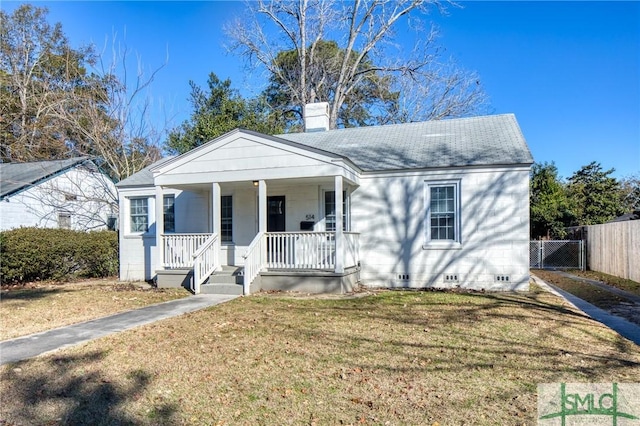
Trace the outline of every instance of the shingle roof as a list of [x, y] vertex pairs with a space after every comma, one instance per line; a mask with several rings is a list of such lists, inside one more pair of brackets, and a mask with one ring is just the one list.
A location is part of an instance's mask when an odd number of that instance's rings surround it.
[[133, 187], [148, 186], [153, 185], [153, 175], [151, 171], [152, 168], [161, 165], [175, 157], [171, 156], [159, 160], [127, 178], [122, 180], [116, 184], [116, 187]]
[[[283, 134], [268, 138], [279, 139], [347, 158], [363, 171], [384, 171], [450, 167], [530, 164], [534, 161], [514, 114], [499, 115], [377, 126], [341, 129], [319, 132]], [[118, 187], [132, 187], [153, 185], [153, 177], [151, 169], [171, 159], [164, 158], [117, 184]]]
[[534, 160], [513, 114], [498, 115], [389, 125], [332, 130], [321, 132], [282, 134], [277, 137], [347, 157], [363, 171], [379, 171], [468, 166], [531, 164]]
[[77, 157], [68, 159], [32, 162], [20, 163], [0, 163], [0, 197], [4, 197], [10, 195], [35, 184], [47, 178], [58, 174], [79, 164], [85, 163], [89, 157]]

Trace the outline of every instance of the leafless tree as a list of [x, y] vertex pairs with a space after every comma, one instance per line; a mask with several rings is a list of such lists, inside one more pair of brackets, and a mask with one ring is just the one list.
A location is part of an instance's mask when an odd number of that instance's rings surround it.
[[62, 158], [66, 156], [65, 136], [66, 130], [57, 118], [55, 113], [63, 104], [68, 103], [67, 94], [83, 85], [86, 76], [84, 65], [94, 63], [95, 57], [91, 48], [72, 49], [59, 24], [51, 25], [46, 21], [47, 9], [23, 4], [11, 16], [0, 10], [0, 91], [0, 135], [2, 139], [1, 157], [3, 161], [29, 161], [41, 159]]
[[101, 167], [117, 182], [137, 172], [161, 158], [161, 139], [167, 126], [166, 121], [162, 129], [158, 129], [149, 121], [152, 107], [149, 90], [157, 74], [167, 63], [147, 72], [137, 56], [137, 71], [132, 75], [128, 64], [132, 53], [125, 43], [120, 43], [114, 33], [109, 50], [106, 44], [97, 58], [94, 77], [100, 82], [81, 94], [82, 98], [76, 103], [82, 106], [78, 111], [72, 111], [66, 106], [57, 109], [59, 119], [64, 122], [78, 134], [71, 148], [79, 155], [86, 155], [96, 159]]
[[[433, 9], [443, 11], [445, 7], [437, 0], [357, 0], [349, 1], [327, 0], [259, 0], [247, 2], [248, 14], [227, 26], [226, 31], [232, 41], [229, 48], [242, 54], [251, 66], [264, 68], [270, 76], [275, 76], [284, 86], [292, 104], [300, 107], [307, 103], [325, 101], [330, 102], [330, 128], [338, 127], [341, 108], [365, 81], [388, 85], [389, 78], [370, 78], [374, 75], [390, 77], [392, 89], [400, 92], [400, 98], [395, 107], [385, 112], [382, 122], [401, 122], [469, 115], [484, 105], [486, 99], [477, 76], [460, 69], [449, 59], [443, 58], [441, 51], [435, 44], [436, 32], [434, 28], [425, 28], [420, 18]], [[337, 40], [341, 52], [337, 75], [333, 76], [330, 99], [319, 99], [318, 85], [323, 83], [315, 73], [322, 55], [317, 55], [317, 48], [326, 40]], [[406, 25], [416, 31], [418, 41], [408, 54], [394, 41], [400, 24]], [[292, 76], [281, 65], [277, 55], [286, 51], [294, 52], [299, 75]], [[381, 88], [380, 93], [385, 92], [386, 88]]]
[[16, 162], [57, 159], [81, 156], [89, 156], [116, 181], [123, 180], [161, 157], [160, 140], [167, 126], [160, 130], [150, 122], [151, 108], [150, 86], [163, 65], [147, 73], [138, 57], [136, 72], [130, 72], [131, 51], [113, 35], [110, 48], [107, 40], [101, 53], [92, 45], [73, 50], [59, 23], [52, 25], [47, 22], [47, 9], [24, 4], [11, 15], [0, 11], [2, 22], [0, 26], [0, 129], [1, 142], [0, 155], [1, 161]]

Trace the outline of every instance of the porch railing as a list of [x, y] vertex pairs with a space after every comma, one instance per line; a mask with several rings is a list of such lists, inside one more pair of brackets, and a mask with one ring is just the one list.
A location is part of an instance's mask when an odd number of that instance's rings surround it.
[[189, 268], [193, 268], [193, 257], [197, 250], [210, 238], [211, 234], [205, 233], [194, 233], [190, 234], [162, 234], [162, 245], [164, 250], [163, 263], [163, 267], [168, 269]]
[[266, 239], [264, 233], [259, 232], [254, 239], [248, 248], [246, 253], [243, 257], [245, 260], [244, 266], [243, 287], [243, 291], [245, 295], [250, 294], [250, 285], [259, 274], [261, 270], [265, 267], [266, 262], [265, 255], [266, 252], [264, 248]]
[[[277, 233], [266, 233], [267, 252], [266, 267], [274, 269], [309, 269], [334, 270], [336, 263], [335, 232], [279, 232]], [[345, 243], [345, 250], [344, 267], [356, 266], [359, 259], [359, 233], [344, 233]]]
[[201, 285], [220, 265], [219, 257], [220, 247], [220, 241], [217, 234], [212, 234], [193, 255], [194, 286], [193, 290], [195, 294], [199, 294]]

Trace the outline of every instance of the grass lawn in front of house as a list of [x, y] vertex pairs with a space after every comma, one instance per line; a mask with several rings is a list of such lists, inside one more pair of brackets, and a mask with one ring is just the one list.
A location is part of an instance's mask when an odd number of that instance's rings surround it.
[[189, 292], [184, 289], [156, 289], [144, 284], [123, 283], [113, 279], [96, 279], [65, 283], [44, 282], [30, 283], [23, 286], [4, 286], [0, 293], [0, 340], [4, 340], [81, 322], [152, 304], [189, 296]]
[[566, 305], [562, 300], [532, 285], [531, 293], [508, 293], [405, 291], [368, 292], [358, 297], [298, 297], [286, 294], [258, 294], [100, 339], [79, 346], [0, 368], [0, 423], [37, 424], [185, 424], [194, 425], [283, 424], [423, 424], [526, 425], [536, 423], [536, 384], [567, 382], [640, 382], [640, 347]]

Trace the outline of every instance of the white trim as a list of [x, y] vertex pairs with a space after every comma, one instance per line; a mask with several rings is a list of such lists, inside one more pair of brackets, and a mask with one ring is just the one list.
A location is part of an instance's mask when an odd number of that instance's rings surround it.
[[[320, 187], [319, 202], [319, 207], [320, 217], [316, 224], [321, 224], [319, 229], [315, 229], [316, 231], [332, 232], [336, 231], [327, 231], [326, 224], [326, 219], [327, 215], [326, 208], [326, 201], [325, 197], [326, 192], [335, 192], [335, 187], [322, 186]], [[346, 228], [343, 232], [352, 232], [351, 219], [351, 188], [348, 186], [343, 186], [345, 208], [344, 215]]]
[[[456, 179], [440, 180], [424, 180], [424, 213], [423, 224], [424, 240], [423, 249], [462, 249], [461, 202], [461, 178]], [[454, 240], [433, 240], [431, 237], [431, 215], [430, 206], [431, 198], [430, 191], [432, 187], [454, 187]]]
[[[124, 219], [124, 236], [133, 236], [156, 235], [150, 232], [152, 225], [155, 224], [155, 196], [149, 195], [133, 195], [124, 197], [125, 201]], [[147, 203], [147, 229], [144, 231], [132, 231], [131, 228], [132, 223], [131, 218], [131, 199], [146, 199]]]

